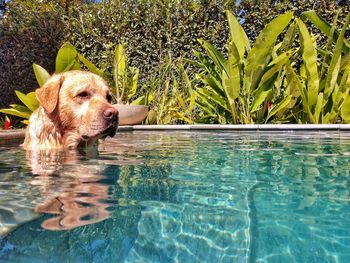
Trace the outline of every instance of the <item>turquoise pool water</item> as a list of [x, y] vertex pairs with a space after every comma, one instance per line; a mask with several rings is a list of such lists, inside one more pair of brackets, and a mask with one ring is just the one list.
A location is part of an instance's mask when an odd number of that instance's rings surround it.
[[27, 153], [17, 147], [0, 147], [0, 262], [284, 262], [350, 262], [350, 134], [334, 132], [286, 132], [270, 133], [204, 132], [144, 132], [120, 133], [101, 144], [99, 155], [92, 152], [86, 154], [64, 153]]

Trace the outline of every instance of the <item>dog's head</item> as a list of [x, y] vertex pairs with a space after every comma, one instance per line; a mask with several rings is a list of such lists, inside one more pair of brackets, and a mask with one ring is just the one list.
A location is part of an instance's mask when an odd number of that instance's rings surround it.
[[48, 116], [56, 123], [64, 136], [75, 136], [84, 141], [92, 141], [109, 136], [114, 136], [118, 125], [118, 111], [111, 104], [112, 96], [109, 88], [106, 82], [99, 76], [89, 72], [79, 71], [70, 71], [60, 74], [56, 74], [50, 78], [44, 86], [36, 91], [36, 97]]

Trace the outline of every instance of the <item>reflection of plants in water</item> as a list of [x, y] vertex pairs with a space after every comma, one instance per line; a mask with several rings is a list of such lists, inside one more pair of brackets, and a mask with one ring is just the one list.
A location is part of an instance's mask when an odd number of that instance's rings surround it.
[[136, 204], [140, 200], [144, 201], [145, 199], [150, 200], [169, 200], [171, 194], [170, 193], [176, 182], [170, 178], [172, 171], [171, 164], [163, 165], [152, 165], [146, 164], [141, 166], [134, 166], [128, 165], [120, 167], [120, 173], [118, 181], [118, 184], [121, 188], [121, 192], [117, 195], [118, 204], [123, 205]]
[[[350, 151], [350, 145], [343, 142], [334, 137], [339, 135], [335, 134], [327, 140], [318, 134], [312, 134], [306, 135], [298, 134], [300, 135], [290, 137], [286, 136], [278, 139], [272, 137], [271, 141], [275, 148], [280, 148], [282, 151], [272, 155], [267, 153], [268, 158], [261, 158], [262, 163], [260, 167], [266, 167], [260, 173], [259, 179], [268, 182], [275, 192], [284, 197], [294, 195], [297, 191], [299, 198], [298, 210], [313, 206], [324, 198], [331, 200], [335, 198], [349, 198], [348, 186], [349, 182], [345, 179], [349, 174], [350, 160], [343, 154]], [[344, 177], [343, 185], [334, 184], [340, 177]]]

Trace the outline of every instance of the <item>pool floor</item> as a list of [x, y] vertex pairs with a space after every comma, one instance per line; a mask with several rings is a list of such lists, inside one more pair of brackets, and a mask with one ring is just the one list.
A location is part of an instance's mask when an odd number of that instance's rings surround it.
[[135, 131], [118, 133], [113, 139], [108, 139], [100, 145], [99, 152], [27, 152], [17, 147], [0, 147], [0, 262], [284, 262], [350, 262], [350, 132], [305, 132], [169, 131]]

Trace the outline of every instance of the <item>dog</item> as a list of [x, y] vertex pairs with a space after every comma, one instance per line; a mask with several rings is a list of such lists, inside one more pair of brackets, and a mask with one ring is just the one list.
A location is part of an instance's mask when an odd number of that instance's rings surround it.
[[106, 81], [99, 76], [90, 72], [76, 70], [52, 75], [43, 86], [35, 91], [36, 97], [40, 105], [38, 109], [33, 112], [29, 120], [29, 124], [26, 130], [25, 139], [22, 145], [25, 149], [33, 150], [42, 149], [76, 149], [82, 146], [86, 146], [95, 145], [99, 139], [103, 139], [109, 136], [113, 137], [117, 131], [118, 123], [118, 112], [116, 108], [111, 105], [112, 95]]

